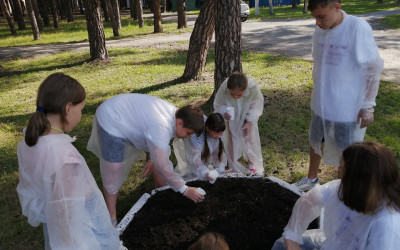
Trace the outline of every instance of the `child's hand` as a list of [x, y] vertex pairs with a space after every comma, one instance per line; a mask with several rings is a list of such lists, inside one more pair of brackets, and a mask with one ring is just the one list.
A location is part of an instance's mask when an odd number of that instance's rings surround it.
[[248, 121], [243, 125], [242, 129], [243, 133], [244, 136], [248, 136], [250, 132], [250, 130], [252, 123]]
[[184, 193], [182, 194], [186, 197], [197, 203], [198, 202], [202, 201], [204, 198], [205, 197], [201, 194], [199, 192], [196, 187], [188, 187]]
[[144, 179], [148, 177], [152, 172], [154, 168], [154, 164], [153, 161], [149, 160], [146, 164], [142, 170], [143, 175], [142, 173], [141, 179]]
[[230, 120], [231, 119], [231, 115], [227, 112], [224, 113], [224, 117], [226, 120]]

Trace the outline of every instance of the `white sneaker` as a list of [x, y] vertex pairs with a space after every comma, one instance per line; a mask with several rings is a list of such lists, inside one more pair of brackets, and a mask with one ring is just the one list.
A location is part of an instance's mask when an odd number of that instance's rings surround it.
[[295, 186], [302, 191], [306, 192], [307, 191], [314, 187], [315, 185], [319, 183], [318, 178], [317, 179], [315, 182], [311, 182], [311, 180], [306, 176], [304, 177], [292, 185], [294, 185]]

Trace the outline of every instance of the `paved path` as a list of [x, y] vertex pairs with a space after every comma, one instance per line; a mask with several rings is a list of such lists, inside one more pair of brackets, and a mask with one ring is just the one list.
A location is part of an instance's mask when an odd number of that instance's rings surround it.
[[[315, 25], [314, 19], [296, 19], [294, 20], [272, 20], [254, 21], [250, 20], [242, 23], [242, 44], [243, 50], [247, 51], [266, 52], [277, 55], [283, 55], [307, 60], [311, 60], [311, 40]], [[382, 79], [394, 82], [400, 83], [400, 30], [388, 30], [379, 25], [379, 19], [385, 16], [395, 14], [400, 14], [400, 9], [364, 14], [359, 16], [369, 22], [373, 28], [375, 38], [379, 48], [379, 51], [385, 63]], [[81, 49], [89, 49], [87, 42], [81, 43], [31, 46], [0, 48], [0, 60], [16, 57], [25, 58], [35, 56], [44, 56], [63, 51]], [[190, 33], [185, 33], [178, 35], [168, 35], [170, 36], [152, 34], [143, 38], [131, 39], [112, 40], [106, 42], [108, 48], [117, 47], [150, 47], [165, 46], [165, 43], [174, 43], [180, 41], [188, 41], [190, 38]], [[176, 15], [164, 14], [162, 20], [176, 20]], [[196, 17], [188, 15], [188, 25], [194, 25]], [[187, 44], [182, 46], [187, 49]]]

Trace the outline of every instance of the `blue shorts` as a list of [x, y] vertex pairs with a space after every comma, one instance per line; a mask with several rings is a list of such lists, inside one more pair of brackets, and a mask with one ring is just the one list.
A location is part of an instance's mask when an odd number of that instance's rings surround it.
[[124, 160], [124, 155], [125, 145], [127, 142], [125, 139], [114, 136], [110, 134], [106, 131], [98, 124], [98, 130], [100, 141], [101, 146], [102, 156], [105, 160], [109, 162], [116, 163], [123, 162]]
[[325, 124], [325, 132], [330, 131], [328, 130], [333, 130], [333, 138], [335, 143], [337, 147], [343, 150], [354, 142], [353, 135], [356, 129], [357, 123], [355, 122], [334, 122], [327, 120], [323, 121], [321, 117], [312, 112], [312, 118], [310, 122], [310, 131], [309, 138], [311, 142], [324, 142], [326, 139], [324, 133], [324, 122]]

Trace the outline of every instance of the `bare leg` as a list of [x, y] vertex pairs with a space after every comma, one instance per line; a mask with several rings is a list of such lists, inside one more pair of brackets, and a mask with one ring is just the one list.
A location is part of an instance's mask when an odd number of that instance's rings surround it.
[[145, 166], [144, 169], [149, 169], [153, 177], [154, 185], [155, 189], [156, 188], [162, 187], [167, 185], [166, 181], [163, 178], [155, 168], [154, 165], [153, 161], [151, 161], [149, 154], [150, 153], [146, 153], [146, 161], [147, 161]]
[[103, 188], [105, 200], [108, 210], [110, 214], [110, 218], [114, 220], [116, 220], [116, 206], [118, 193], [114, 194], [109, 194], [105, 188]]
[[313, 179], [318, 177], [319, 167], [321, 160], [321, 156], [320, 156], [316, 153], [312, 147], [310, 147], [310, 163], [309, 167], [308, 176], [309, 179]]

